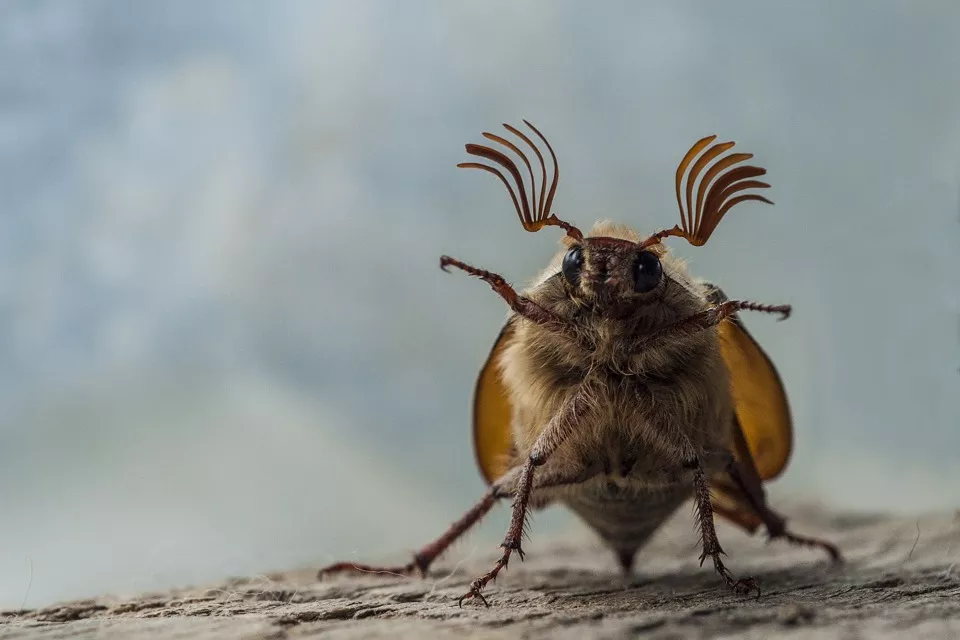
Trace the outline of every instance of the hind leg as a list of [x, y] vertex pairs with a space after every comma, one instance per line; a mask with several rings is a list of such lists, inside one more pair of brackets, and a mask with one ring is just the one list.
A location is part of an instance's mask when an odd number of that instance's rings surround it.
[[[363, 573], [405, 575], [416, 573], [425, 575], [431, 564], [457, 540], [481, 520], [499, 500], [515, 496], [517, 489], [516, 485], [522, 467], [517, 466], [506, 473], [484, 494], [483, 498], [447, 529], [441, 536], [424, 546], [414, 554], [410, 562], [404, 565], [390, 566], [367, 565], [349, 561], [336, 562], [319, 570], [317, 578], [340, 573]], [[582, 482], [588, 476], [582, 475], [570, 476], [566, 474], [548, 473], [533, 486], [535, 490], [549, 489]], [[539, 504], [535, 501], [534, 507], [546, 506], [546, 502]]]
[[445, 533], [416, 552], [410, 562], [404, 565], [396, 566], [378, 566], [362, 564], [351, 562], [337, 562], [319, 570], [318, 578], [339, 573], [368, 573], [410, 575], [416, 572], [425, 575], [431, 563], [462, 535], [482, 519], [494, 505], [498, 498], [493, 489], [485, 494], [483, 498], [470, 509], [458, 520], [451, 525]]
[[763, 523], [771, 540], [780, 538], [796, 544], [820, 548], [826, 552], [834, 563], [842, 562], [842, 557], [838, 548], [828, 541], [817, 538], [795, 534], [787, 529], [785, 518], [773, 510], [767, 502], [764, 492], [749, 480], [753, 477], [745, 467], [731, 456], [727, 469], [729, 476], [738, 487], [756, 515]]

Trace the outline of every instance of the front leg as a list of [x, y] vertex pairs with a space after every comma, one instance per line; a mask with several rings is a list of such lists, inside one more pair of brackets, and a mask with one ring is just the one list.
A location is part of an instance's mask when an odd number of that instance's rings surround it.
[[658, 330], [651, 334], [644, 336], [637, 336], [642, 339], [636, 343], [636, 349], [642, 349], [668, 341], [681, 340], [685, 337], [703, 330], [719, 325], [723, 320], [741, 310], [747, 310], [781, 314], [780, 320], [788, 318], [791, 312], [791, 305], [765, 305], [748, 301], [732, 300], [727, 300], [722, 303]]
[[521, 546], [521, 539], [525, 526], [527, 511], [534, 485], [535, 469], [546, 463], [550, 456], [566, 439], [583, 417], [588, 409], [588, 400], [586, 390], [581, 386], [548, 424], [538, 437], [520, 473], [516, 486], [510, 524], [501, 546], [503, 553], [492, 569], [472, 582], [470, 590], [459, 599], [458, 603], [461, 607], [464, 600], [476, 598], [489, 607], [489, 604], [481, 593], [485, 586], [497, 577], [498, 573], [507, 566], [512, 553], [516, 551], [522, 562], [523, 554]]
[[474, 267], [448, 256], [441, 256], [440, 261], [441, 270], [447, 271], [450, 266], [457, 268], [488, 283], [491, 287], [507, 304], [515, 313], [536, 323], [547, 326], [555, 330], [566, 331], [570, 325], [560, 317], [544, 308], [528, 298], [519, 294], [503, 277], [495, 273]]
[[739, 594], [745, 594], [755, 590], [759, 598], [760, 591], [755, 579], [750, 577], [741, 579], [736, 579], [725, 566], [720, 557], [724, 552], [721, 547], [716, 533], [709, 487], [699, 460], [695, 458], [689, 465], [694, 471], [695, 504], [701, 532], [701, 539], [703, 551], [700, 557], [701, 566], [708, 556], [712, 558], [716, 571], [724, 580], [729, 587]]

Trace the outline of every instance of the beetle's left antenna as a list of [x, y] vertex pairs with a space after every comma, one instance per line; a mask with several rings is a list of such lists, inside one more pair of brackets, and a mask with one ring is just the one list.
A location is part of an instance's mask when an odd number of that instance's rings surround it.
[[553, 166], [553, 176], [548, 190], [546, 163], [542, 153], [529, 137], [513, 126], [504, 123], [505, 129], [516, 136], [533, 150], [541, 166], [541, 183], [538, 195], [532, 166], [527, 156], [517, 145], [503, 137], [487, 132], [481, 134], [486, 138], [501, 145], [516, 154], [527, 167], [530, 179], [530, 196], [528, 197], [523, 177], [515, 161], [505, 153], [492, 147], [470, 143], [465, 147], [468, 154], [482, 158], [502, 167], [509, 173], [515, 184], [515, 188], [501, 170], [491, 165], [479, 162], [469, 162], [459, 163], [457, 167], [480, 169], [497, 176], [506, 187], [524, 229], [530, 232], [537, 232], [545, 226], [556, 226], [565, 230], [568, 235], [576, 240], [582, 240], [583, 235], [578, 228], [558, 218], [551, 210], [559, 179], [559, 168], [556, 154], [547, 140], [539, 130], [525, 119], [524, 122], [546, 146], [551, 157]]

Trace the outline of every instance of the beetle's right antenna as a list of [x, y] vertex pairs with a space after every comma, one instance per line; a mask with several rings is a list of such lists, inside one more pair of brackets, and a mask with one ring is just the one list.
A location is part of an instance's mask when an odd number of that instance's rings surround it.
[[[701, 139], [694, 144], [681, 161], [677, 169], [675, 187], [681, 222], [673, 227], [654, 234], [640, 244], [644, 247], [657, 243], [664, 238], [674, 236], [683, 237], [696, 247], [705, 244], [727, 211], [737, 204], [751, 200], [774, 204], [769, 199], [757, 194], [746, 194], [732, 197], [734, 193], [753, 188], [769, 188], [769, 184], [753, 179], [766, 174], [766, 169], [754, 166], [731, 167], [753, 157], [747, 153], [733, 153], [719, 159], [707, 169], [700, 180], [694, 205], [692, 197], [695, 182], [702, 171], [716, 158], [733, 147], [735, 142], [722, 142], [708, 147], [716, 138], [716, 134]], [[687, 173], [687, 168], [695, 158], [697, 159]], [[686, 172], [685, 190], [682, 183]]]

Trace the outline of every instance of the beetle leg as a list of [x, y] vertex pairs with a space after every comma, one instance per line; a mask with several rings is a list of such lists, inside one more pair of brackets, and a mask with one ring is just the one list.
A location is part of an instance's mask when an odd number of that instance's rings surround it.
[[490, 510], [499, 498], [494, 489], [490, 489], [483, 498], [447, 529], [440, 537], [426, 545], [416, 552], [409, 563], [399, 566], [375, 566], [350, 562], [337, 562], [319, 570], [318, 578], [333, 574], [346, 572], [409, 575], [415, 572], [425, 575], [431, 563], [462, 535], [482, 519]]
[[733, 576], [723, 563], [720, 556], [724, 554], [716, 533], [709, 487], [699, 460], [695, 459], [690, 463], [694, 473], [695, 502], [701, 533], [701, 539], [703, 551], [700, 557], [701, 566], [707, 557], [712, 557], [715, 569], [729, 587], [739, 594], [745, 594], [755, 590], [760, 597], [760, 590], [755, 579], [751, 577], [738, 579]]
[[489, 606], [482, 593], [483, 588], [491, 581], [495, 579], [500, 571], [506, 567], [514, 550], [523, 559], [521, 540], [525, 525], [528, 505], [533, 491], [535, 469], [546, 463], [549, 457], [566, 439], [579, 423], [580, 418], [588, 411], [589, 404], [586, 391], [581, 387], [550, 421], [538, 437], [526, 462], [523, 466], [517, 484], [509, 528], [502, 544], [503, 554], [491, 570], [471, 583], [469, 591], [458, 600], [461, 607], [464, 600], [475, 598]]
[[833, 544], [825, 540], [796, 534], [789, 531], [786, 526], [786, 520], [769, 506], [762, 489], [758, 489], [754, 474], [749, 473], [731, 454], [727, 467], [728, 474], [741, 491], [758, 517], [762, 520], [766, 528], [770, 539], [781, 538], [795, 544], [820, 548], [826, 552], [834, 563], [841, 563], [843, 559], [839, 549]]
[[680, 340], [690, 335], [717, 325], [739, 311], [746, 310], [780, 314], [780, 320], [788, 318], [791, 312], [791, 305], [764, 305], [748, 301], [736, 300], [725, 300], [715, 306], [687, 317], [682, 320], [666, 326], [648, 335], [642, 336], [642, 340], [636, 343], [638, 349], [668, 341]]
[[[514, 496], [517, 491], [517, 481], [524, 467], [516, 466], [495, 482], [481, 500], [450, 526], [445, 533], [416, 552], [410, 562], [404, 565], [390, 566], [381, 566], [362, 564], [348, 561], [334, 563], [319, 570], [317, 578], [340, 573], [360, 573], [404, 575], [410, 575], [417, 572], [421, 575], [426, 575], [430, 565], [458, 539], [485, 516], [496, 502], [504, 498]], [[533, 487], [533, 491], [576, 484], [588, 479], [588, 475], [580, 474], [574, 475], [554, 473], [538, 478]]]

